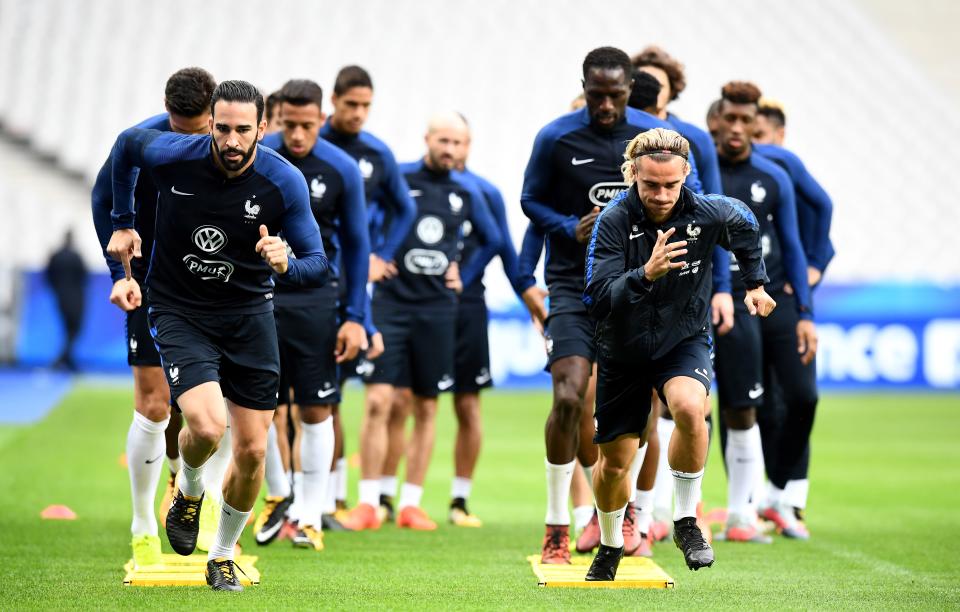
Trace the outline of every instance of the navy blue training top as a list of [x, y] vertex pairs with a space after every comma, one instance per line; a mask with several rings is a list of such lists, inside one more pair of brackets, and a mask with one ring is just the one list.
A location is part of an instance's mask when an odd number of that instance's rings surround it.
[[[519, 277], [518, 256], [511, 239], [504, 201], [500, 191], [491, 182], [465, 168], [459, 175], [472, 182], [483, 197], [484, 202], [496, 225], [501, 238], [500, 246], [496, 253], [500, 258], [505, 273], [515, 292], [520, 295], [526, 287], [521, 287]], [[472, 223], [465, 221], [463, 231], [463, 245], [461, 257], [463, 261], [469, 261], [474, 253], [481, 245], [478, 235], [472, 231]], [[463, 292], [460, 296], [460, 301], [484, 301], [483, 273], [481, 272], [472, 283], [464, 285]]]
[[[583, 289], [583, 279], [586, 245], [576, 242], [575, 230], [580, 218], [589, 213], [595, 206], [602, 207], [627, 188], [620, 170], [626, 145], [637, 134], [657, 127], [673, 129], [671, 125], [650, 114], [628, 107], [622, 121], [610, 130], [599, 130], [591, 124], [588, 108], [584, 108], [560, 117], [546, 125], [537, 135], [525, 173], [521, 199], [522, 210], [547, 238], [546, 280], [552, 298], [562, 295], [576, 299], [562, 302], [566, 304], [579, 304]], [[687, 186], [698, 192], [702, 189], [696, 172], [695, 161], [690, 159], [692, 170], [686, 181]], [[560, 312], [552, 302], [553, 314]]]
[[319, 226], [325, 252], [330, 262], [330, 282], [322, 288], [304, 288], [293, 285], [281, 276], [276, 275], [276, 301], [285, 304], [326, 304], [334, 307], [338, 298], [338, 281], [345, 281], [345, 319], [363, 324], [366, 307], [366, 285], [369, 262], [369, 239], [367, 231], [366, 212], [362, 179], [356, 162], [339, 148], [319, 138], [310, 152], [301, 158], [294, 157], [285, 146], [280, 132], [264, 136], [262, 145], [278, 152], [303, 174], [309, 189], [310, 203], [314, 218]]
[[356, 161], [364, 183], [364, 190], [368, 211], [368, 227], [372, 252], [385, 261], [394, 260], [401, 244], [412, 226], [416, 212], [416, 205], [408, 194], [409, 188], [400, 171], [394, 155], [387, 145], [368, 132], [362, 131], [358, 134], [349, 134], [337, 131], [332, 126], [332, 122], [329, 118], [320, 131], [320, 137], [341, 149]]
[[760, 155], [773, 161], [786, 171], [793, 183], [796, 196], [797, 212], [800, 236], [807, 258], [808, 264], [823, 272], [835, 253], [829, 234], [832, 218], [833, 204], [828, 194], [810, 173], [797, 155], [781, 146], [769, 144], [754, 144], [754, 150]]
[[374, 299], [423, 306], [455, 306], [458, 296], [446, 286], [444, 276], [450, 263], [459, 259], [463, 225], [469, 220], [472, 233], [476, 234], [479, 244], [469, 258], [460, 264], [460, 276], [464, 286], [471, 284], [481, 276], [484, 268], [499, 247], [500, 235], [481, 195], [473, 183], [456, 172], [440, 172], [429, 169], [422, 160], [401, 165], [400, 169], [410, 187], [410, 195], [416, 203], [417, 215], [414, 225], [405, 238], [397, 255], [398, 275], [375, 284]]
[[[760, 225], [762, 253], [769, 279], [766, 288], [769, 294], [781, 290], [788, 282], [792, 286], [801, 318], [812, 318], [812, 308], [807, 273], [807, 264], [799, 236], [793, 186], [787, 174], [774, 163], [754, 152], [744, 161], [734, 162], [720, 158], [720, 170], [724, 194], [745, 203], [755, 215]], [[732, 287], [735, 292], [742, 293], [745, 289], [737, 274], [732, 273], [740, 269], [735, 256], [731, 257], [730, 263]]]
[[112, 221], [114, 230], [134, 227], [133, 193], [138, 168], [150, 174], [158, 189], [155, 239], [146, 280], [151, 306], [168, 307], [185, 311], [230, 314], [251, 314], [271, 311], [274, 285], [271, 268], [255, 250], [261, 224], [274, 236], [281, 232], [297, 257], [290, 260], [285, 280], [302, 287], [322, 287], [329, 270], [318, 227], [311, 211], [307, 187], [302, 174], [273, 150], [258, 145], [254, 162], [242, 175], [229, 179], [213, 159], [212, 136], [184, 135], [132, 127], [119, 135], [112, 150], [113, 204]]
[[[108, 157], [98, 173], [91, 195], [92, 213], [97, 235], [101, 245], [103, 254], [110, 272], [111, 279], [115, 282], [125, 277], [125, 273], [122, 264], [108, 255], [106, 249], [113, 231], [113, 227], [110, 215], [113, 207], [112, 176], [112, 155]], [[145, 173], [137, 177], [134, 193], [135, 227], [142, 241], [142, 252], [147, 254], [151, 251], [153, 243], [157, 200], [157, 190], [150, 175]], [[149, 118], [134, 127], [172, 132], [167, 112]], [[133, 278], [142, 285], [145, 279], [149, 262], [148, 256], [131, 260], [131, 269]]]

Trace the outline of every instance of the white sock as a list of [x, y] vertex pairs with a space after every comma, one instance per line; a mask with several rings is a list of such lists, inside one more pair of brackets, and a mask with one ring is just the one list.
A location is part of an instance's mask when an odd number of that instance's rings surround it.
[[178, 455], [176, 458], [172, 458], [168, 457], [167, 460], [168, 466], [170, 473], [176, 475], [180, 471], [181, 467], [181, 459]]
[[380, 494], [393, 498], [396, 494], [398, 481], [396, 476], [382, 476], [380, 479]]
[[182, 467], [178, 476], [178, 486], [180, 490], [185, 496], [194, 497], [201, 497], [204, 493], [203, 474], [204, 466], [202, 465], [195, 468], [189, 465], [184, 458], [182, 461]]
[[789, 480], [785, 486], [781, 499], [782, 502], [792, 507], [796, 508], [805, 509], [809, 490], [809, 479], [803, 479], [801, 480]]
[[584, 529], [591, 519], [595, 508], [591, 505], [586, 505], [582, 506], [577, 506], [573, 508], [574, 524], [576, 529], [580, 530]]
[[335, 443], [332, 418], [328, 418], [320, 423], [314, 424], [301, 423], [302, 433], [300, 459], [303, 470], [303, 490], [304, 500], [301, 508], [300, 525], [313, 525], [317, 530], [321, 529], [321, 517], [323, 501], [328, 489], [328, 483]]
[[336, 510], [336, 496], [337, 484], [336, 471], [332, 469], [329, 473], [327, 484], [327, 490], [324, 494], [323, 510], [321, 511], [325, 514], [333, 514]]
[[277, 439], [277, 432], [275, 426], [271, 423], [268, 433], [266, 454], [265, 461], [265, 480], [267, 487], [267, 495], [273, 497], [279, 497], [286, 498], [290, 496], [291, 491], [290, 482], [283, 468], [282, 460]]
[[703, 469], [695, 473], [689, 473], [671, 469], [673, 475], [675, 499], [675, 509], [673, 515], [674, 521], [687, 517], [696, 517], [696, 507], [700, 500], [702, 479], [704, 473]]
[[208, 560], [220, 558], [234, 559], [234, 548], [245, 526], [251, 511], [242, 512], [231, 507], [223, 500], [220, 519], [216, 535], [208, 554]]
[[601, 544], [615, 548], [621, 548], [625, 545], [622, 532], [626, 506], [611, 512], [607, 512], [597, 509], [598, 514], [598, 518], [601, 534]]
[[[301, 519], [304, 496], [303, 487], [303, 473], [300, 471], [294, 471], [292, 477], [292, 485], [294, 500], [288, 512], [289, 519], [293, 522], [297, 522]], [[302, 438], [301, 445], [302, 447]]]
[[451, 499], [461, 498], [465, 500], [469, 499], [472, 488], [472, 480], [468, 478], [454, 477], [451, 488]]
[[758, 471], [761, 467], [762, 451], [759, 426], [755, 425], [745, 430], [728, 429], [726, 448], [726, 458], [728, 477], [728, 510], [731, 516], [751, 522], [756, 509], [751, 502], [751, 495], [758, 480]]
[[658, 417], [657, 433], [660, 445], [657, 474], [655, 479], [654, 494], [654, 514], [661, 521], [669, 520], [672, 513], [674, 480], [671, 474], [668, 459], [669, 442], [675, 429], [675, 422], [671, 419], [666, 419], [662, 417]]
[[371, 479], [367, 480], [361, 479], [358, 486], [359, 492], [359, 503], [366, 503], [376, 508], [379, 506], [380, 484], [379, 479]]
[[649, 529], [653, 519], [653, 504], [654, 494], [652, 490], [645, 491], [636, 488], [634, 506], [636, 510], [636, 523], [639, 532], [645, 534], [649, 533]]
[[632, 503], [635, 501], [636, 489], [638, 478], [647, 450], [647, 444], [645, 443], [639, 447], [631, 464], [629, 476], [630, 480], [630, 487], [631, 495], [628, 503]]
[[204, 486], [210, 497], [222, 502], [222, 493], [224, 480], [226, 472], [232, 460], [232, 450], [231, 445], [232, 441], [231, 428], [228, 422], [219, 444], [218, 448], [205, 464], [204, 475]]
[[771, 482], [768, 482], [766, 493], [766, 502], [769, 507], [773, 507], [780, 503], [783, 495], [784, 490], [779, 488]]
[[547, 482], [547, 510], [544, 524], [551, 525], [569, 525], [570, 520], [567, 502], [570, 490], [576, 459], [566, 464], [555, 465], [545, 459]]
[[335, 470], [337, 475], [337, 486], [336, 499], [338, 500], [345, 501], [347, 497], [348, 477], [348, 463], [346, 458], [341, 458], [336, 461], [336, 466]]
[[128, 433], [126, 445], [126, 452], [131, 491], [133, 514], [131, 529], [132, 535], [157, 535], [158, 529], [154, 506], [155, 495], [162, 468], [165, 444], [164, 434], [169, 418], [161, 422], [154, 422], [135, 411]]
[[401, 487], [400, 500], [397, 508], [401, 509], [409, 506], [416, 507], [420, 506], [423, 491], [423, 487], [406, 482], [404, 482]]

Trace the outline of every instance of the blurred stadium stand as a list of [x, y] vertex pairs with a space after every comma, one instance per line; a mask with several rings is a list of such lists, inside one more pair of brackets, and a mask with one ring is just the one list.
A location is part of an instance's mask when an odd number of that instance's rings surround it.
[[[858, 293], [880, 299], [920, 283], [937, 294], [938, 316], [960, 317], [960, 248], [954, 234], [960, 227], [960, 213], [948, 180], [960, 155], [960, 75], [954, 67], [960, 44], [953, 30], [960, 14], [957, 3], [880, 0], [737, 0], [681, 0], [669, 3], [596, 1], [555, 0], [546, 11], [542, 3], [495, 0], [396, 2], [372, 0], [322, 2], [212, 0], [201, 5], [187, 0], [152, 3], [111, 0], [66, 1], [0, 0], [0, 125], [8, 141], [0, 143], [0, 199], [5, 217], [0, 229], [0, 358], [12, 356], [26, 298], [18, 288], [32, 286], [19, 272], [40, 269], [68, 226], [76, 228], [79, 245], [93, 270], [104, 270], [88, 215], [88, 188], [119, 131], [161, 110], [163, 84], [171, 72], [188, 65], [203, 65], [219, 79], [244, 78], [270, 91], [290, 77], [313, 77], [329, 90], [338, 67], [355, 62], [371, 70], [377, 91], [368, 128], [388, 142], [402, 161], [420, 156], [425, 120], [435, 109], [454, 108], [466, 114], [475, 130], [471, 166], [500, 186], [506, 197], [516, 244], [526, 224], [517, 201], [529, 150], [538, 128], [564, 111], [578, 91], [583, 54], [597, 45], [612, 44], [631, 52], [657, 42], [686, 64], [688, 86], [673, 110], [698, 125], [723, 82], [732, 79], [754, 79], [768, 95], [785, 102], [788, 114], [787, 146], [798, 153], [835, 200], [832, 236], [838, 253], [827, 273], [828, 283], [851, 287], [883, 282], [887, 293]], [[503, 312], [517, 306], [496, 262], [488, 275], [489, 303]], [[829, 287], [823, 288], [819, 316], [829, 318]], [[946, 387], [960, 384], [960, 355], [952, 354], [956, 378]], [[531, 375], [543, 363], [523, 351]], [[508, 375], [522, 381], [519, 370], [510, 367]], [[535, 334], [526, 343], [540, 351]], [[924, 372], [920, 349], [916, 370]]]

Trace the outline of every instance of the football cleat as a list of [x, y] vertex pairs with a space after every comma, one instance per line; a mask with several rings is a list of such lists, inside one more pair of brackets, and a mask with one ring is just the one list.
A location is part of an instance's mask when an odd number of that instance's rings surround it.
[[628, 503], [624, 512], [624, 519], [622, 527], [622, 533], [624, 541], [624, 553], [631, 557], [641, 544], [641, 538], [635, 522], [635, 515], [636, 511], [633, 505]]
[[205, 575], [207, 584], [211, 586], [212, 590], [233, 591], [242, 591], [243, 588], [236, 576], [237, 567], [232, 559], [219, 558], [211, 560], [208, 560]]
[[671, 533], [671, 524], [665, 521], [658, 521], [654, 520], [651, 524], [649, 533], [653, 542], [659, 542], [667, 539]]
[[381, 523], [390, 522], [395, 522], [395, 512], [392, 497], [387, 495], [380, 495], [380, 498], [378, 510], [378, 517]]
[[694, 517], [684, 517], [674, 522], [674, 530], [673, 537], [675, 544], [683, 553], [688, 568], [695, 571], [703, 567], [710, 567], [714, 562], [714, 552], [710, 545], [704, 540], [702, 532], [697, 525]]
[[639, 546], [633, 551], [630, 556], [651, 558], [653, 556], [651, 539], [648, 534], [641, 533], [640, 536], [641, 541]]
[[724, 533], [724, 540], [731, 542], [748, 542], [753, 543], [768, 544], [772, 543], [772, 538], [761, 533], [758, 529], [756, 523], [734, 514], [729, 514], [727, 524]]
[[593, 515], [576, 540], [576, 551], [580, 553], [589, 553], [600, 545], [600, 531], [598, 519], [597, 510], [594, 509]]
[[541, 563], [546, 564], [570, 564], [569, 531], [569, 525], [546, 525], [542, 548]]
[[597, 553], [585, 577], [585, 581], [614, 581], [619, 564], [624, 555], [624, 547], [614, 548], [601, 544]]
[[293, 546], [299, 548], [312, 548], [316, 551], [322, 551], [324, 548], [323, 535], [322, 531], [315, 529], [312, 525], [299, 526], [292, 540]]
[[155, 535], [140, 535], [138, 536], [133, 536], [131, 544], [134, 564], [138, 568], [149, 566], [158, 565], [162, 563], [161, 543], [159, 537]]
[[785, 526], [780, 529], [780, 533], [785, 537], [793, 539], [807, 540], [811, 537], [804, 523], [797, 517], [797, 509], [786, 504], [777, 504], [775, 507], [776, 512], [782, 516], [785, 520]]
[[482, 521], [475, 515], [471, 514], [467, 508], [465, 499], [461, 498], [456, 498], [451, 502], [449, 514], [449, 522], [455, 526], [477, 528], [482, 527]]
[[187, 497], [178, 489], [169, 509], [165, 525], [168, 539], [174, 551], [181, 555], [187, 556], [193, 553], [195, 549], [199, 530], [199, 521], [203, 498], [203, 494], [200, 498]]
[[277, 496], [269, 496], [265, 498], [264, 505], [254, 524], [254, 529], [255, 541], [260, 545], [265, 545], [270, 543], [276, 538], [284, 524], [285, 519], [284, 517], [293, 500], [292, 496], [285, 498]]
[[380, 529], [381, 523], [377, 515], [377, 509], [372, 505], [365, 503], [359, 503], [353, 508], [341, 522], [347, 529], [354, 531], [360, 531], [370, 529]]
[[323, 531], [350, 531], [336, 518], [335, 514], [321, 514], [321, 523]]
[[397, 526], [401, 528], [407, 528], [415, 530], [431, 531], [436, 529], [437, 525], [421, 508], [414, 506], [407, 506], [400, 509], [396, 522]]

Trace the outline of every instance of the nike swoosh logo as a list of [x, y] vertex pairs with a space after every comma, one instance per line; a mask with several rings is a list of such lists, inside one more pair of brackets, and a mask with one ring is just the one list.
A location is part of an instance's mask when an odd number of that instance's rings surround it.
[[418, 197], [423, 195], [423, 194], [422, 190], [411, 190], [408, 192], [410, 197]]
[[448, 381], [442, 381], [438, 382], [437, 386], [439, 390], [446, 390], [452, 387], [455, 381], [451, 380], [446, 380]]
[[629, 236], [629, 239], [632, 240], [642, 236], [643, 234], [644, 233], [639, 233], [635, 234], [631, 233]]
[[146, 460], [145, 463], [147, 464], [151, 464], [161, 459], [164, 453], [162, 451], [162, 453], [153, 459], [151, 460]]
[[171, 189], [171, 193], [176, 194], [174, 195], [189, 196], [193, 196], [196, 194], [178, 191], [175, 187], [176, 186], [172, 186]]
[[266, 527], [255, 533], [255, 540], [259, 543], [268, 542], [280, 529], [284, 525], [284, 520], [278, 520], [272, 527]]
[[710, 381], [710, 377], [707, 374], [705, 370], [701, 371], [701, 369], [695, 369], [694, 372], [703, 377], [708, 381]]
[[574, 156], [571, 160], [571, 164], [574, 166], [584, 165], [595, 161], [595, 158], [578, 159]]
[[479, 385], [481, 385], [485, 384], [491, 380], [491, 376], [489, 375], [486, 375], [482, 376], [477, 376], [475, 379], [475, 383]]
[[747, 394], [750, 399], [756, 399], [763, 395], [764, 390], [761, 386], [761, 388], [749, 390]]
[[317, 396], [320, 398], [324, 398], [329, 396], [336, 392], [336, 388], [332, 386], [332, 388], [326, 390], [322, 390], [318, 391]]

